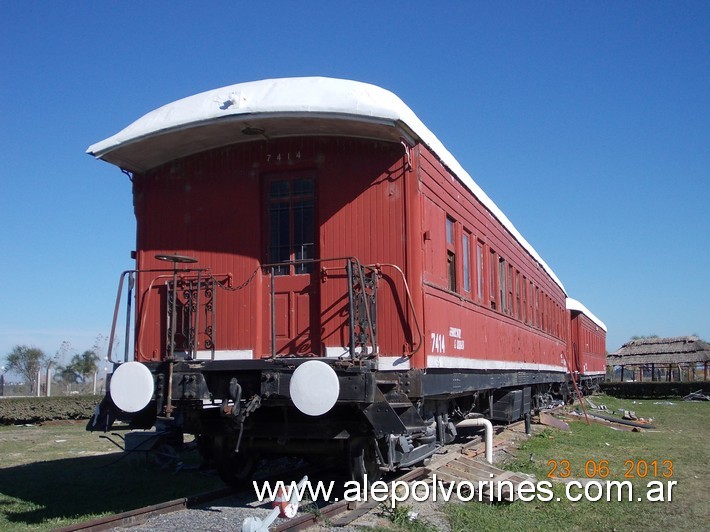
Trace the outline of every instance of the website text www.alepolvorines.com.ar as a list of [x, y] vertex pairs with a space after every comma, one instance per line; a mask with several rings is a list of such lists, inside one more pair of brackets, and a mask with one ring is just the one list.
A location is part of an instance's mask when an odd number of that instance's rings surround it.
[[[629, 501], [670, 502], [677, 481], [650, 480], [645, 486], [634, 485], [630, 481], [602, 480], [587, 479], [583, 482], [572, 480], [565, 481], [564, 496], [556, 496], [551, 480], [535, 481], [530, 480], [514, 483], [508, 480], [501, 480], [447, 482], [439, 479], [434, 472], [431, 479], [408, 482], [397, 480], [387, 483], [381, 480], [369, 483], [365, 474], [364, 483], [353, 481], [345, 482], [342, 498], [349, 502], [387, 502], [394, 508], [397, 503], [413, 500], [418, 502], [458, 500], [462, 502], [476, 501], [487, 502], [497, 500], [506, 494], [514, 494], [516, 498], [523, 501], [556, 502], [567, 500], [574, 502], [584, 500], [590, 501], [623, 502]], [[333, 481], [313, 483], [307, 480], [299, 483], [270, 482], [252, 483], [259, 502], [281, 498], [288, 500], [331, 500], [337, 483]]]

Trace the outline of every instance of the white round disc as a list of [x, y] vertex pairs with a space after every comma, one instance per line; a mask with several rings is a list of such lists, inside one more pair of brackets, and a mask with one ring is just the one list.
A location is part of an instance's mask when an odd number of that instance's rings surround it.
[[149, 403], [153, 395], [154, 387], [153, 377], [149, 369], [144, 365], [138, 362], [132, 361], [121, 364], [113, 373], [110, 383], [110, 395], [115, 405], [123, 411], [131, 413], [140, 411]]
[[329, 411], [335, 404], [339, 395], [339, 380], [331, 366], [321, 361], [311, 360], [300, 365], [293, 373], [290, 383], [290, 395], [295, 406], [303, 413], [312, 416], [319, 416]]

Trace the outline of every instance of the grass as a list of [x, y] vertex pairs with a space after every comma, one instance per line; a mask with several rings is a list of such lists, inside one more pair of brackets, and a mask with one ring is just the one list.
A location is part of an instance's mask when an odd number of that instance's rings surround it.
[[[710, 509], [706, 494], [706, 477], [710, 460], [710, 404], [672, 400], [673, 405], [653, 404], [659, 400], [637, 401], [600, 397], [594, 400], [612, 409], [623, 408], [635, 411], [638, 417], [652, 418], [657, 430], [638, 432], [615, 431], [604, 425], [592, 424], [588, 426], [582, 421], [572, 421], [570, 432], [547, 429], [524, 443], [516, 452], [516, 458], [507, 464], [506, 469], [533, 473], [538, 480], [547, 480], [555, 465], [557, 474], [563, 474], [561, 461], [568, 460], [570, 477], [583, 479], [597, 471], [597, 480], [627, 480], [623, 475], [637, 472], [633, 466], [644, 460], [649, 464], [657, 460], [656, 477], [651, 469], [644, 478], [633, 478], [634, 498], [645, 497], [647, 482], [653, 480], [678, 482], [671, 492], [673, 501], [653, 502], [633, 500], [629, 502], [586, 501], [574, 502], [566, 500], [563, 484], [555, 482], [553, 501], [517, 502], [509, 505], [463, 504], [449, 504], [446, 508], [453, 530], [469, 530], [474, 526], [479, 530], [605, 530], [647, 530], [654, 529], [695, 530], [706, 529], [710, 520]], [[599, 464], [608, 466], [608, 478], [601, 479], [598, 474]], [[670, 473], [664, 460], [672, 461], [672, 478], [663, 478]]]
[[[515, 452], [515, 458], [505, 465], [506, 469], [534, 473], [538, 480], [545, 480], [552, 467], [547, 462], [568, 460], [571, 476], [584, 479], [587, 461], [599, 465], [603, 459], [608, 461], [609, 480], [623, 480], [627, 460], [647, 462], [669, 460], [673, 461], [673, 480], [677, 481], [672, 502], [570, 502], [565, 500], [563, 484], [555, 484], [555, 496], [564, 500], [557, 502], [518, 502], [511, 504], [449, 503], [444, 508], [453, 530], [585, 530], [706, 530], [710, 517], [706, 488], [710, 450], [709, 403], [673, 401], [674, 405], [656, 405], [657, 400], [636, 401], [597, 397], [595, 402], [605, 404], [612, 410], [622, 407], [633, 410], [641, 417], [653, 417], [657, 431], [631, 432], [616, 431], [602, 425], [573, 421], [569, 432], [547, 429], [523, 443]], [[219, 478], [202, 473], [194, 467], [200, 459], [191, 453], [181, 458], [189, 468], [164, 470], [140, 460], [122, 459], [120, 451], [108, 441], [85, 431], [83, 422], [54, 425], [0, 427], [0, 530], [46, 530], [222, 487]], [[406, 530], [430, 530], [425, 522], [409, 521], [404, 508], [390, 517], [393, 527]], [[640, 495], [651, 477], [634, 481]], [[659, 466], [658, 477], [666, 470]]]
[[113, 514], [210, 490], [224, 486], [216, 476], [203, 474], [196, 468], [199, 458], [193, 453], [181, 457], [183, 468], [160, 469], [135, 456], [122, 459], [123, 455], [117, 447], [97, 433], [87, 433], [84, 428], [85, 422], [45, 425], [0, 427], [0, 530], [47, 530], [89, 519]]

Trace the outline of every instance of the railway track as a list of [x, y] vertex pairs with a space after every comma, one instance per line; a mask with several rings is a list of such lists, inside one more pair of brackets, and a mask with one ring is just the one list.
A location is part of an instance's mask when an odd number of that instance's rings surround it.
[[221, 489], [203, 493], [190, 497], [177, 499], [141, 508], [64, 527], [55, 530], [55, 532], [64, 532], [85, 531], [89, 532], [111, 530], [115, 528], [126, 528], [142, 524], [152, 517], [159, 515], [170, 513], [194, 507], [234, 494], [235, 489], [226, 487]]
[[[444, 455], [436, 457], [425, 467], [417, 467], [389, 481], [390, 487], [396, 483], [407, 483], [420, 481], [431, 482], [440, 482], [444, 484], [467, 482], [477, 486], [479, 482], [486, 483], [480, 498], [485, 501], [497, 501], [512, 502], [516, 498], [514, 489], [493, 494], [488, 488], [490, 481], [496, 483], [506, 479], [514, 486], [531, 478], [526, 475], [505, 471], [485, 462], [475, 459], [483, 453], [484, 442], [473, 440], [466, 444], [449, 447]], [[355, 503], [342, 500], [323, 507], [317, 513], [305, 513], [270, 529], [275, 532], [298, 531], [303, 530], [327, 520], [333, 528], [346, 526], [383, 504], [380, 500], [371, 500], [361, 503]], [[494, 449], [498, 449], [510, 443], [510, 439], [505, 437], [493, 445]], [[508, 426], [507, 435], [523, 426], [523, 421]]]
[[[410, 483], [418, 481], [452, 483], [467, 481], [473, 483], [504, 479], [520, 483], [526, 477], [501, 470], [480, 459], [484, 448], [482, 439], [474, 438], [463, 444], [448, 445], [443, 453], [435, 455], [427, 466], [414, 468], [395, 478], [386, 479], [390, 486], [396, 483]], [[241, 494], [232, 488], [224, 488], [190, 497], [177, 499], [154, 505], [61, 528], [56, 532], [91, 531], [101, 531], [139, 527], [157, 516], [193, 509], [212, 507], [212, 503]], [[342, 499], [320, 507], [315, 512], [306, 509], [290, 520], [280, 520], [269, 528], [275, 531], [292, 531], [303, 530], [320, 523], [327, 522], [333, 527], [345, 526], [373, 511], [383, 503], [373, 499], [359, 503]], [[493, 445], [494, 451], [510, 444], [516, 434], [523, 432], [521, 422], [510, 425], [504, 430], [498, 430]], [[263, 503], [243, 503], [245, 499], [242, 494], [243, 516], [253, 513], [255, 509], [264, 507]], [[512, 500], [511, 494], [503, 493], [501, 500]], [[488, 500], [490, 496], [486, 491], [483, 500]], [[241, 517], [234, 517], [230, 520], [237, 520]]]

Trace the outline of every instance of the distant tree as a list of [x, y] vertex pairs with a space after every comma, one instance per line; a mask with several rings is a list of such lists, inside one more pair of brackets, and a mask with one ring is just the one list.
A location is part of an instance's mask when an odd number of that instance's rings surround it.
[[61, 344], [54, 357], [54, 360], [58, 367], [65, 364], [70, 354], [74, 352], [74, 350], [70, 342], [65, 340]]
[[24, 345], [16, 345], [11, 352], [6, 357], [8, 371], [14, 372], [22, 376], [30, 385], [30, 393], [34, 393], [38, 384], [38, 373], [42, 366], [48, 362], [48, 358], [41, 349]]
[[104, 358], [104, 353], [106, 349], [108, 341], [108, 337], [101, 334], [98, 334], [95, 339], [94, 344], [92, 347], [92, 351], [101, 359]]
[[92, 350], [88, 350], [80, 355], [74, 355], [68, 365], [59, 369], [63, 380], [68, 383], [79, 382], [85, 384], [87, 377], [94, 374], [98, 368], [97, 363], [101, 358]]
[[79, 377], [74, 370], [67, 366], [58, 366], [55, 373], [54, 378], [55, 382], [61, 383], [68, 385], [77, 383], [79, 381]]

